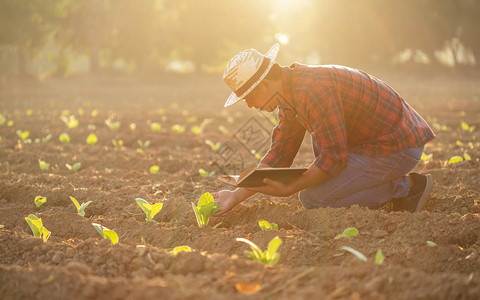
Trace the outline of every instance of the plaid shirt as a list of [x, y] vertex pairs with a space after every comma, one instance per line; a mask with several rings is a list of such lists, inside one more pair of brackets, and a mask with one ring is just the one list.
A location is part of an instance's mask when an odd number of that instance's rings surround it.
[[347, 152], [372, 157], [383, 157], [413, 147], [421, 147], [436, 136], [423, 118], [396, 92], [384, 82], [361, 71], [343, 66], [307, 66], [296, 63], [287, 68], [283, 68], [282, 79], [285, 95], [275, 95], [280, 103], [278, 114], [279, 123], [273, 130], [271, 147], [261, 162], [273, 167], [290, 167], [303, 140], [306, 130], [311, 134], [316, 166], [323, 171], [333, 175], [337, 174], [346, 166]]

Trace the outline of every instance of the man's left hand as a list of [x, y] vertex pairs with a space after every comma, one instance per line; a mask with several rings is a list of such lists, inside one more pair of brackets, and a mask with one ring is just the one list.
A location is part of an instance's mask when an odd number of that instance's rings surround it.
[[262, 181], [267, 185], [259, 187], [245, 188], [251, 191], [257, 192], [268, 195], [272, 196], [283, 197], [287, 197], [297, 192], [292, 185], [288, 185], [283, 183], [266, 178]]

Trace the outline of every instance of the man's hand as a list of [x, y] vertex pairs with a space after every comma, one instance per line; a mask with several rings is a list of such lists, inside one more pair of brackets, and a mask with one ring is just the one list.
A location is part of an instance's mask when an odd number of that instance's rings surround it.
[[272, 196], [283, 197], [287, 197], [297, 192], [293, 185], [289, 185], [281, 183], [282, 182], [272, 180], [267, 178], [266, 177], [263, 181], [266, 185], [266, 186], [251, 188], [247, 188], [249, 191], [256, 192]]
[[243, 201], [243, 199], [239, 199], [235, 193], [234, 191], [226, 190], [222, 190], [217, 192], [211, 193], [214, 198], [215, 204], [216, 204], [220, 207], [218, 211], [211, 216], [217, 217], [222, 215], [230, 210], [238, 204]]

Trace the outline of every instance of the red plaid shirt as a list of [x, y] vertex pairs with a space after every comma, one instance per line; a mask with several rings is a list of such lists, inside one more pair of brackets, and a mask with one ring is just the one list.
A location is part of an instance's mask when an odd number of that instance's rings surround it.
[[311, 134], [316, 166], [331, 175], [336, 175], [346, 166], [347, 152], [372, 157], [383, 157], [413, 147], [421, 147], [436, 136], [425, 121], [396, 91], [380, 80], [361, 71], [343, 66], [307, 66], [296, 63], [287, 68], [283, 68], [282, 82], [284, 86], [285, 95], [276, 95], [281, 103], [278, 110], [279, 123], [273, 130], [271, 147], [261, 162], [273, 167], [290, 167], [303, 140], [306, 130]]

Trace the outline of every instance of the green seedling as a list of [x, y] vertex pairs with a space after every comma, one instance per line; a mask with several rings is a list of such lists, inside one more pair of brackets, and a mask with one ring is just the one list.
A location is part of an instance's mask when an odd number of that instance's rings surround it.
[[34, 202], [36, 206], [37, 207], [41, 207], [45, 202], [46, 204], [47, 198], [47, 197], [40, 196], [36, 196], [34, 200]]
[[105, 227], [101, 225], [96, 223], [92, 223], [92, 224], [99, 234], [105, 239], [110, 239], [112, 244], [114, 244], [118, 243], [119, 239], [117, 234], [116, 232]]
[[32, 214], [31, 214], [27, 217], [25, 217], [25, 219], [32, 231], [34, 236], [39, 238], [43, 238], [43, 241], [46, 242], [50, 236], [51, 232], [49, 231], [43, 226], [41, 218], [39, 218], [36, 216]]
[[358, 235], [358, 231], [357, 229], [353, 227], [349, 227], [344, 230], [342, 234], [337, 235], [334, 239], [337, 239], [349, 237], [354, 237]]
[[160, 131], [162, 127], [161, 124], [154, 122], [149, 126], [151, 126], [151, 130], [154, 131]]
[[3, 229], [4, 227], [4, 225], [0, 225], [0, 229]]
[[79, 108], [77, 111], [80, 116], [83, 116], [84, 114], [84, 109], [83, 108]]
[[426, 163], [430, 161], [432, 158], [433, 154], [428, 154], [428, 155], [424, 153], [422, 153], [421, 160]]
[[466, 152], [465, 151], [464, 156], [465, 161], [467, 161], [471, 160], [471, 156]]
[[278, 230], [278, 225], [275, 223], [270, 223], [267, 221], [262, 219], [258, 221], [260, 227], [262, 231], [273, 230]]
[[375, 257], [375, 264], [379, 265], [383, 264], [384, 260], [384, 256], [381, 249], [378, 249]]
[[434, 242], [432, 241], [426, 241], [427, 245], [431, 247], [434, 247], [438, 245]]
[[216, 212], [219, 208], [219, 206], [214, 203], [214, 199], [212, 195], [211, 194], [207, 192], [202, 195], [198, 201], [197, 207], [192, 201], [192, 207], [194, 211], [196, 218], [198, 226], [201, 227], [208, 225], [210, 218], [211, 215]]
[[195, 135], [198, 135], [202, 133], [203, 133], [203, 127], [196, 125], [195, 125], [191, 128], [191, 132]]
[[149, 171], [151, 174], [155, 174], [159, 172], [159, 167], [158, 165], [154, 165], [149, 168]]
[[46, 136], [41, 138], [41, 141], [44, 143], [49, 141], [49, 139], [50, 141], [53, 135], [51, 134], [47, 134]]
[[63, 122], [67, 125], [67, 127], [71, 129], [74, 128], [78, 127], [79, 121], [74, 117], [76, 116], [72, 115], [71, 116], [67, 118], [66, 116], [62, 116], [61, 118]]
[[50, 164], [40, 159], [38, 160], [40, 169], [43, 170], [48, 169], [50, 166]]
[[179, 125], [180, 124], [176, 124], [172, 126], [171, 129], [173, 132], [181, 134], [185, 132], [185, 126]]
[[69, 197], [75, 206], [77, 210], [77, 214], [83, 217], [85, 216], [85, 210], [88, 205], [92, 203], [92, 201], [88, 201], [80, 205], [79, 203], [74, 197], [70, 196]]
[[22, 141], [22, 142], [26, 140], [29, 136], [29, 131], [16, 130], [18, 131], [16, 132], [18, 136]]
[[176, 247], [168, 253], [175, 255], [176, 255], [181, 252], [192, 252], [192, 251], [191, 247], [184, 245], [186, 246], [180, 246]]
[[200, 170], [199, 168], [199, 172], [200, 176], [204, 177], [208, 177], [213, 175], [214, 173], [215, 175], [215, 171], [210, 172], [206, 171], [205, 170], [201, 168]]
[[7, 123], [7, 127], [12, 127], [14, 125], [14, 121], [13, 120], [9, 120]]
[[448, 162], [449, 166], [451, 164], [459, 163], [457, 162], [462, 162], [463, 160], [463, 158], [459, 156], [454, 156], [450, 158]]
[[32, 109], [28, 109], [25, 113], [26, 116], [31, 116], [33, 114], [33, 110]]
[[135, 123], [131, 123], [129, 126], [130, 130], [133, 131], [136, 129], [136, 124]]
[[219, 125], [218, 128], [219, 131], [223, 134], [227, 135], [229, 134], [229, 130], [224, 126], [223, 125]]
[[66, 166], [68, 170], [78, 171], [81, 167], [81, 162], [78, 162], [76, 163], [72, 165], [71, 165], [67, 163]]
[[113, 146], [117, 149], [121, 149], [123, 147], [124, 143], [125, 142], [121, 139], [117, 140], [113, 139], [112, 142]]
[[4, 124], [5, 124], [6, 120], [5, 116], [4, 115], [0, 113], [0, 126]]
[[87, 144], [91, 145], [95, 145], [98, 141], [98, 139], [96, 135], [92, 133], [90, 134], [89, 135], [86, 140]]
[[282, 240], [276, 235], [269, 243], [266, 251], [262, 251], [257, 245], [250, 241], [246, 239], [242, 238], [237, 238], [236, 240], [247, 244], [251, 247], [252, 251], [246, 251], [244, 252], [247, 257], [255, 261], [257, 261], [267, 265], [271, 266], [275, 264], [279, 261], [280, 257], [280, 253], [276, 252], [278, 248], [282, 243]]
[[345, 250], [353, 254], [359, 259], [366, 262], [367, 260], [366, 256], [360, 252], [352, 248], [345, 246], [341, 247], [342, 250]]
[[144, 150], [150, 146], [150, 141], [148, 140], [144, 142], [143, 142], [140, 140], [137, 141], [137, 142], [139, 146], [139, 148], [137, 148], [137, 152], [142, 153], [143, 153]]
[[221, 146], [220, 142], [215, 143], [210, 140], [206, 139], [208, 140], [205, 140], [205, 143], [210, 146], [213, 151], [217, 151], [219, 150]]
[[469, 132], [473, 132], [475, 130], [475, 126], [471, 126], [466, 123], [467, 122], [462, 121], [461, 124], [462, 131], [463, 130]]
[[121, 124], [119, 121], [115, 121], [113, 122], [112, 120], [108, 119], [105, 122], [105, 124], [112, 130], [116, 131], [120, 128]]
[[154, 221], [153, 219], [155, 215], [159, 212], [160, 212], [163, 207], [163, 203], [149, 204], [149, 202], [141, 198], [136, 198], [136, 202], [145, 213], [146, 215], [146, 219], [145, 219], [147, 222]]
[[463, 143], [461, 141], [457, 140], [455, 144], [460, 147], [464, 146], [463, 145]]
[[94, 117], [98, 116], [98, 111], [99, 110], [95, 109], [93, 111], [92, 109], [91, 116], [91, 117], [96, 118]]

